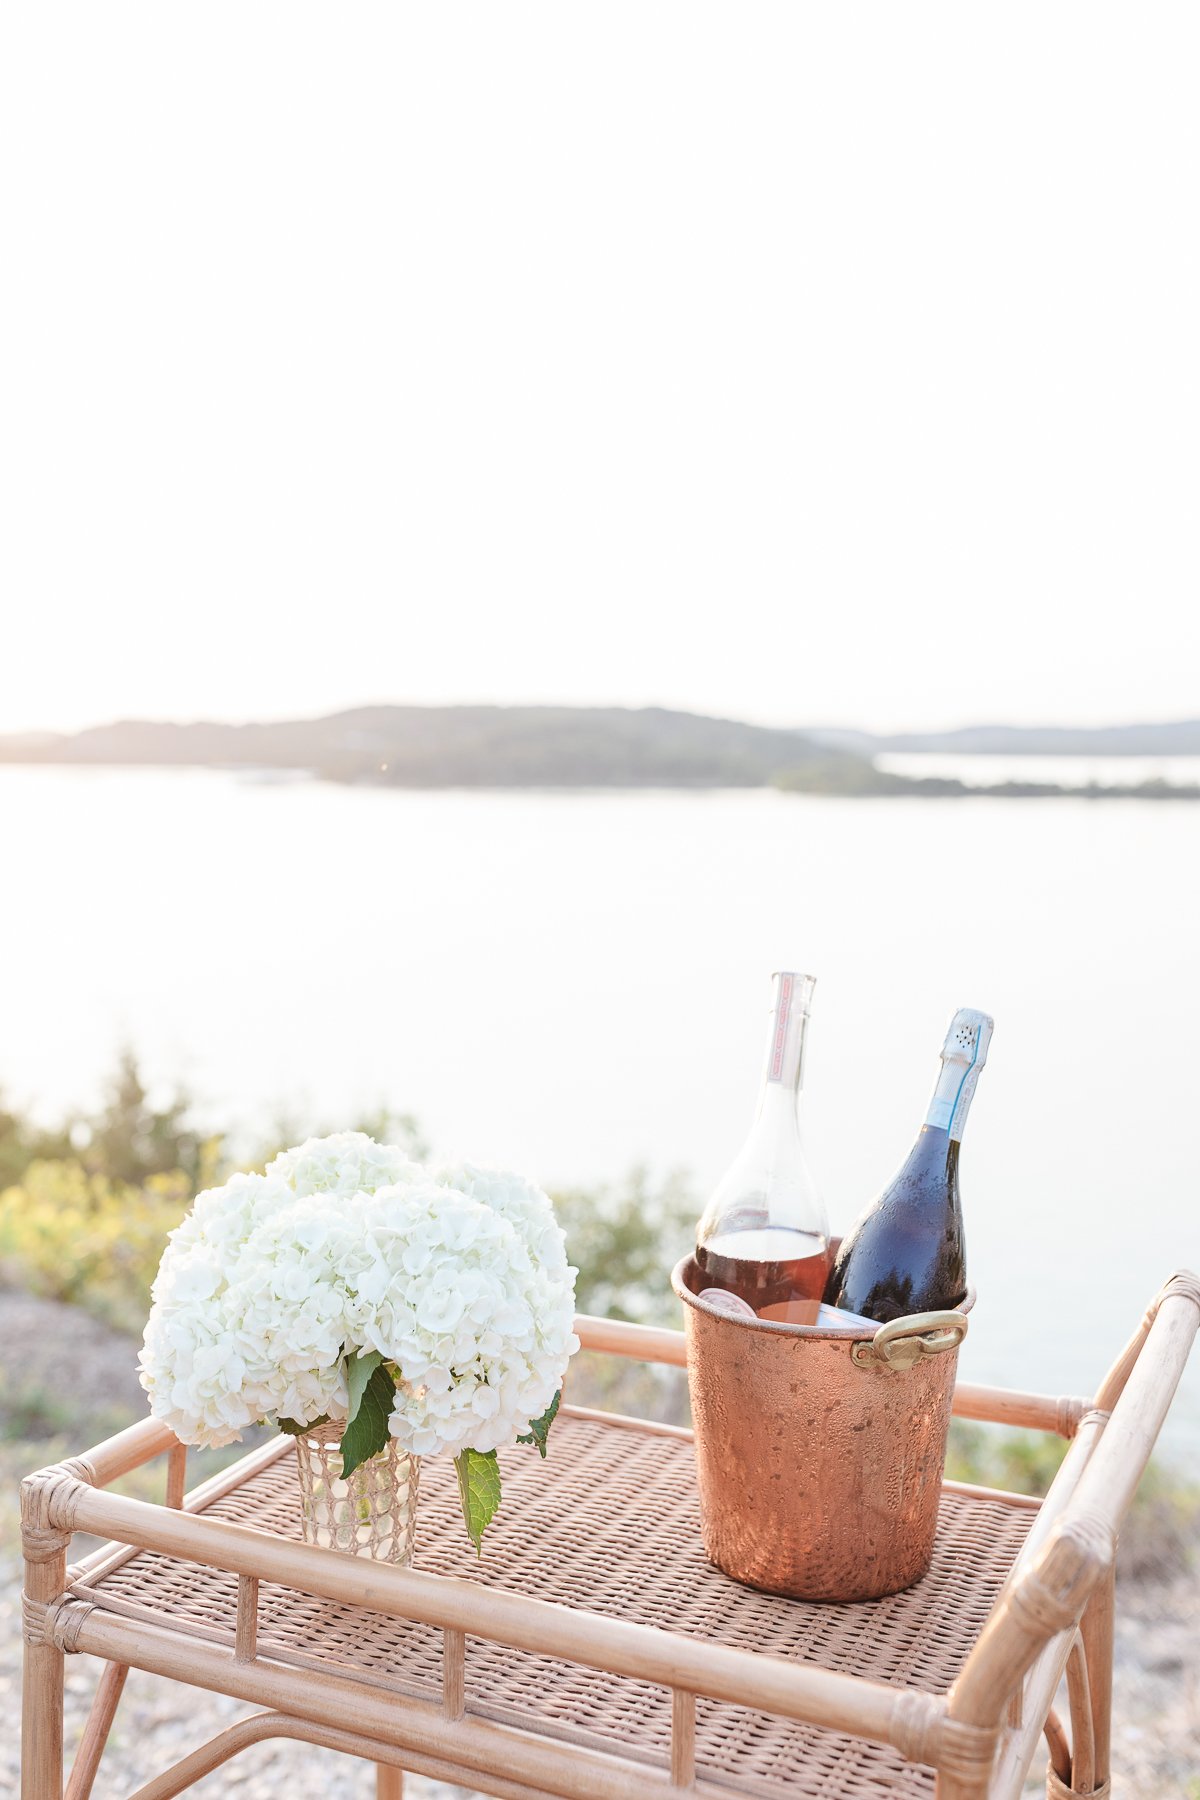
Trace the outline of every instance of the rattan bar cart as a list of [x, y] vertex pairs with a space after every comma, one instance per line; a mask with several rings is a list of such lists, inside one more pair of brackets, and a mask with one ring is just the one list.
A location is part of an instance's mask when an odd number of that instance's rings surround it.
[[[505, 1467], [506, 1500], [478, 1565], [463, 1539], [450, 1466], [435, 1458], [423, 1474], [416, 1570], [406, 1570], [300, 1543], [292, 1440], [275, 1440], [185, 1497], [185, 1452], [167, 1429], [148, 1419], [78, 1457], [29, 1476], [22, 1489], [25, 1610], [22, 1800], [63, 1800], [63, 1655], [82, 1651], [106, 1662], [66, 1789], [68, 1800], [87, 1800], [129, 1666], [262, 1707], [139, 1789], [132, 1800], [168, 1800], [246, 1747], [268, 1737], [294, 1738], [374, 1762], [379, 1800], [399, 1800], [405, 1768], [511, 1800], [645, 1800], [683, 1790], [709, 1800], [880, 1800], [1013, 1800], [1046, 1736], [1049, 1795], [1108, 1795], [1115, 1538], [1164, 1419], [1200, 1323], [1200, 1279], [1184, 1272], [1167, 1282], [1091, 1403], [959, 1384], [954, 1410], [962, 1416], [1056, 1432], [1072, 1441], [1044, 1501], [946, 1482], [933, 1569], [915, 1588], [879, 1601], [826, 1606], [773, 1598], [739, 1586], [706, 1565], [700, 1549], [689, 1433], [625, 1418], [568, 1408], [543, 1469], [514, 1456]], [[657, 1363], [682, 1364], [682, 1334], [583, 1317], [578, 1328], [585, 1347]], [[165, 1506], [106, 1494], [106, 1484], [163, 1452], [168, 1458]], [[66, 1557], [75, 1530], [113, 1540], [73, 1568]], [[1070, 1734], [1051, 1708], [1065, 1670], [1069, 1694]]]

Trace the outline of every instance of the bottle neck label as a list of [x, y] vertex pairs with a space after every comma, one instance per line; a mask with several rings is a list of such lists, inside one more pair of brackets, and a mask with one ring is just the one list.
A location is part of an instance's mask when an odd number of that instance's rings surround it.
[[925, 1120], [926, 1126], [946, 1130], [952, 1139], [961, 1140], [968, 1112], [986, 1056], [992, 1029], [992, 1020], [985, 1014], [963, 1008], [953, 1019], [942, 1053], [942, 1065]]
[[964, 1101], [963, 1092], [964, 1072], [961, 1067], [951, 1064], [943, 1066], [924, 1121], [927, 1126], [948, 1131], [952, 1137], [961, 1139], [969, 1103], [969, 1097]]
[[776, 991], [765, 1073], [765, 1086], [797, 1089], [802, 1082], [804, 1039], [811, 993], [814, 983], [810, 976], [782, 971], [776, 978]]

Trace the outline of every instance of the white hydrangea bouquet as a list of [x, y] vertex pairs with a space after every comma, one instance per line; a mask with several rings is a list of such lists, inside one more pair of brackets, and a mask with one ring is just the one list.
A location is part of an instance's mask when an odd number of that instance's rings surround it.
[[341, 1133], [277, 1155], [262, 1175], [242, 1174], [198, 1196], [188, 1216], [171, 1236], [157, 1275], [139, 1367], [154, 1412], [187, 1444], [224, 1445], [264, 1420], [293, 1433], [340, 1422], [343, 1477], [388, 1447], [391, 1438], [416, 1457], [454, 1452], [467, 1529], [477, 1549], [500, 1498], [498, 1448], [530, 1441], [543, 1456], [569, 1358], [575, 1350], [573, 1270], [547, 1195], [523, 1177], [461, 1162], [429, 1167], [360, 1133]]

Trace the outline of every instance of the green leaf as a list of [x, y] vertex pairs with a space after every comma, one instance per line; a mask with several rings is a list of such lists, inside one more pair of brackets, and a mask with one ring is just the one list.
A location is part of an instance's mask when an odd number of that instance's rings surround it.
[[381, 1362], [370, 1374], [362, 1393], [354, 1418], [345, 1425], [341, 1441], [343, 1479], [362, 1463], [386, 1448], [389, 1441], [388, 1421], [392, 1408], [395, 1392], [395, 1383], [387, 1368]]
[[352, 1353], [346, 1359], [346, 1376], [349, 1395], [348, 1422], [352, 1422], [356, 1417], [370, 1377], [383, 1360], [381, 1354], [376, 1352]]
[[323, 1415], [307, 1423], [302, 1423], [293, 1419], [280, 1417], [277, 1422], [280, 1430], [288, 1435], [297, 1436], [303, 1435], [311, 1430], [328, 1423], [328, 1415]]
[[536, 1444], [542, 1459], [547, 1457], [547, 1440], [550, 1428], [557, 1414], [562, 1396], [561, 1388], [555, 1395], [549, 1406], [540, 1418], [530, 1422], [530, 1429], [528, 1433], [517, 1438], [519, 1444]]
[[495, 1451], [483, 1453], [467, 1448], [455, 1458], [455, 1463], [465, 1524], [470, 1537], [480, 1556], [483, 1533], [500, 1504], [501, 1492], [498, 1459]]

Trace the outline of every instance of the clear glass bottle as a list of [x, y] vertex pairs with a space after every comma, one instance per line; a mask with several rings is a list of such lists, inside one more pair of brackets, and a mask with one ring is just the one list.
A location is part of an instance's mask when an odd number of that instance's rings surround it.
[[968, 1112], [987, 1054], [993, 1028], [991, 1016], [973, 1009], [959, 1009], [951, 1021], [941, 1053], [941, 1068], [926, 1117], [907, 1161], [879, 1197], [868, 1206], [844, 1238], [825, 1293], [829, 1304], [883, 1323], [909, 1314], [953, 1308], [965, 1297], [967, 1286], [965, 1245], [959, 1183], [960, 1144]]
[[797, 1104], [803, 1076], [805, 1037], [815, 979], [808, 975], [784, 970], [776, 974], [765, 1070], [756, 1120], [745, 1144], [717, 1187], [697, 1227], [696, 1262], [708, 1286], [736, 1294], [759, 1313], [770, 1307], [772, 1316], [796, 1323], [814, 1323], [830, 1268], [828, 1224], [824, 1204], [808, 1166], [801, 1137]]

